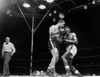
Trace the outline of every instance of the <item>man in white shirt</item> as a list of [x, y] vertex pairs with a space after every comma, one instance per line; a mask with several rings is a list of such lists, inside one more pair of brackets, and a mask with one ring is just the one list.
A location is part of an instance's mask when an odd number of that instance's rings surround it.
[[57, 63], [59, 56], [58, 47], [57, 47], [59, 42], [63, 40], [61, 39], [60, 38], [60, 30], [64, 30], [63, 29], [65, 22], [63, 20], [59, 20], [57, 24], [56, 25], [52, 25], [49, 29], [49, 48], [51, 52], [52, 56], [52, 58], [47, 70], [47, 72], [50, 72], [55, 73], [55, 64]]
[[1, 55], [2, 53], [2, 58], [4, 59], [3, 72], [4, 77], [5, 76], [10, 74], [9, 66], [9, 62], [11, 59], [11, 58], [15, 52], [16, 51], [14, 45], [10, 42], [10, 38], [8, 37], [7, 36], [4, 43], [3, 44], [2, 51]]

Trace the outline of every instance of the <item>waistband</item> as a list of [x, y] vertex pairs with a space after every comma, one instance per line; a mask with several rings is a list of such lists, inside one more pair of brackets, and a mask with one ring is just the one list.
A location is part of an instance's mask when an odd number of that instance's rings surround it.
[[4, 53], [11, 53], [13, 52], [4, 51]]

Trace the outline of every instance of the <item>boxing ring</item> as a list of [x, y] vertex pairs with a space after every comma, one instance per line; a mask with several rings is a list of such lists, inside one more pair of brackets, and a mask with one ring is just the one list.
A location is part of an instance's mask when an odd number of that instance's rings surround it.
[[[50, 77], [48, 76], [6, 76], [9, 77]], [[82, 76], [85, 77], [100, 77], [100, 76]], [[67, 76], [70, 77], [78, 77], [76, 76]], [[62, 76], [56, 76], [59, 77], [64, 77]]]
[[[50, 77], [48, 76], [7, 76], [10, 77]], [[82, 76], [85, 77], [100, 77], [100, 76]], [[71, 77], [78, 77], [76, 76], [68, 76]], [[56, 76], [59, 77], [63, 77], [61, 76]]]
[[[42, 75], [41, 72], [40, 74], [41, 70], [37, 70], [39, 73], [37, 74], [34, 70], [32, 73], [32, 75], [30, 75], [30, 65], [27, 67], [24, 66], [22, 67], [10, 65], [11, 73], [11, 75], [6, 77], [52, 77], [45, 74], [46, 69], [45, 71], [44, 69], [42, 71], [44, 72]], [[93, 64], [93, 63], [89, 65], [87, 64], [89, 63], [85, 63], [88, 65], [79, 65], [81, 64], [77, 65], [77, 63], [75, 67], [77, 68], [80, 67], [81, 68], [85, 68], [85, 70], [83, 71], [81, 70], [77, 69], [80, 71], [81, 71], [81, 72], [83, 75], [83, 77], [100, 77], [100, 75], [93, 72], [91, 73], [93, 74], [89, 74], [91, 71], [91, 69], [89, 70], [89, 67], [93, 68], [94, 67], [100, 68], [99, 67], [100, 65]], [[88, 56], [80, 57], [76, 56], [74, 60], [78, 61], [77, 60], [79, 59], [82, 60], [83, 59], [87, 59], [91, 58], [100, 57], [100, 55], [97, 55], [93, 56]], [[20, 59], [16, 59], [18, 58], [14, 59], [16, 58], [12, 58], [11, 62], [12, 60], [15, 61], [21, 62], [19, 61], [23, 62], [28, 63], [26, 62], [30, 63], [30, 60]], [[40, 60], [33, 60], [33, 64], [35, 62], [41, 61], [39, 62], [42, 63], [50, 61], [50, 59], [42, 59]], [[81, 52], [82, 51], [84, 51], [93, 49], [97, 50], [95, 49], [99, 49], [99, 47], [96, 47], [92, 48], [87, 48], [77, 50]], [[24, 53], [23, 54], [21, 53], [16, 52], [16, 55], [13, 56], [19, 55], [17, 54], [24, 55], [22, 54], [30, 56], [30, 54]], [[33, 56], [38, 55], [47, 55], [50, 53], [42, 53], [38, 54], [34, 54]], [[66, 77], [64, 73], [63, 75], [61, 74], [57, 74], [57, 77]], [[11, 69], [15, 69], [15, 68], [19, 69], [15, 72], [18, 72], [14, 74], [12, 72], [14, 71]], [[2, 67], [0, 64], [0, 71], [1, 71], [0, 74], [2, 71], [1, 67], [2, 69]], [[70, 76], [68, 77], [78, 77], [74, 75]], [[45, 66], [41, 67], [38, 68], [42, 68], [47, 68], [47, 66], [43, 67]], [[59, 70], [58, 70], [59, 72], [60, 68], [62, 68], [62, 66], [59, 66]], [[2, 58], [0, 57], [1, 62], [2, 62]], [[36, 70], [35, 68], [34, 69], [34, 65], [32, 69]], [[85, 71], [88, 72], [84, 74], [84, 72]], [[89, 71], [87, 71], [87, 67], [88, 69]], [[19, 70], [22, 69], [22, 71]], [[27, 72], [24, 71], [25, 69], [26, 71]], [[28, 72], [28, 74], [25, 73]], [[84, 60], [83, 61], [84, 63]]]
[[[32, 22], [33, 20], [32, 25], [32, 29], [30, 29], [32, 33], [32, 37], [31, 40], [32, 38], [31, 42], [32, 40], [31, 45], [31, 52], [30, 54], [26, 53], [16, 52], [17, 53], [13, 56], [15, 57], [10, 60], [18, 63], [23, 62], [25, 65], [25, 63], [30, 65], [26, 66], [20, 66], [20, 63], [19, 66], [16, 66], [12, 64], [11, 66], [10, 64], [11, 74], [12, 75], [6, 77], [49, 77], [51, 76], [43, 75], [33, 75], [34, 71], [32, 71], [33, 69], [38, 71], [37, 68], [41, 68], [42, 69], [43, 67], [43, 71], [46, 71], [47, 66], [42, 66], [44, 67], [38, 66], [40, 67], [36, 66], [38, 67], [31, 65], [34, 63], [40, 62], [41, 63], [45, 63], [45, 62], [49, 63], [51, 59], [51, 58], [46, 59], [36, 60], [33, 58], [34, 56], [39, 55], [37, 56], [44, 55], [44, 56], [47, 55], [45, 56], [51, 55], [50, 52], [51, 51], [46, 51], [48, 52], [44, 54], [44, 53], [35, 54], [35, 52], [33, 55], [33, 38], [34, 34], [33, 36], [34, 33], [37, 29], [43, 20], [49, 12], [51, 9], [49, 9], [46, 14], [45, 14], [43, 18], [35, 29], [34, 28], [34, 17], [33, 15]], [[93, 47], [95, 48], [91, 47], [93, 48], [89, 48], [78, 49], [78, 54], [84, 54], [84, 55], [80, 57], [81, 56], [77, 56], [74, 58], [74, 62], [75, 60], [76, 62], [74, 66], [77, 68], [82, 68], [81, 71], [84, 71], [80, 73], [84, 74], [83, 75], [83, 77], [100, 77], [100, 73], [97, 74], [93, 72], [90, 74], [89, 73], [91, 72], [91, 68], [94, 67], [98, 68], [99, 70], [100, 64], [96, 64], [92, 62], [91, 59], [97, 58], [100, 57], [100, 55], [93, 55], [95, 56], [88, 55], [88, 56], [82, 52], [80, 51], [91, 51], [91, 49], [93, 49], [95, 52], [96, 48], [98, 50], [100, 50], [100, 47]], [[29, 58], [30, 59], [22, 58], [24, 59], [20, 59], [16, 56], [20, 54], [22, 56], [28, 56]], [[3, 61], [1, 57], [0, 58], [0, 64], [1, 62], [0, 69], [0, 73], [2, 73]], [[19, 9], [22, 15], [26, 22], [27, 24], [27, 22], [19, 6]], [[85, 64], [80, 63], [82, 62], [78, 63], [77, 60], [82, 61], [84, 60], [84, 63]], [[67, 77], [64, 75], [59, 75], [56, 77]], [[59, 71], [61, 67], [62, 69], [62, 66], [57, 66], [59, 67]], [[71, 77], [78, 77], [76, 76], [72, 75], [74, 76], [68, 76]], [[90, 60], [90, 63], [87, 62], [89, 61], [85, 61], [86, 60]], [[15, 73], [11, 73], [14, 71], [15, 71]], [[18, 70], [13, 70], [13, 69], [17, 69]], [[80, 69], [78, 69], [79, 70], [80, 72]], [[39, 71], [41, 71], [40, 69]], [[85, 75], [84, 73], [85, 71]]]

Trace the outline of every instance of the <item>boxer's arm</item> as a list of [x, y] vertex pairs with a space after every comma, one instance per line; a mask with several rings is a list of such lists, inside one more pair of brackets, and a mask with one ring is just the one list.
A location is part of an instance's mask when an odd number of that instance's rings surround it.
[[78, 42], [77, 38], [75, 33], [72, 33], [72, 39], [65, 39], [66, 42], [73, 43], [77, 44]]

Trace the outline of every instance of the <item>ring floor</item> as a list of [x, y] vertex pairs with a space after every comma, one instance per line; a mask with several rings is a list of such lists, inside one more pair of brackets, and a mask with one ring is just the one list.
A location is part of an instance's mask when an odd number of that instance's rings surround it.
[[[26, 76], [16, 75], [18, 76], [14, 75], [16, 76], [10, 75], [12, 76], [0, 76], [1, 77], [50, 77], [48, 76]], [[97, 76], [82, 76], [85, 77], [100, 77], [99, 75]], [[76, 76], [67, 76], [70, 77], [78, 77]], [[59, 77], [64, 77], [62, 76], [56, 76]]]

